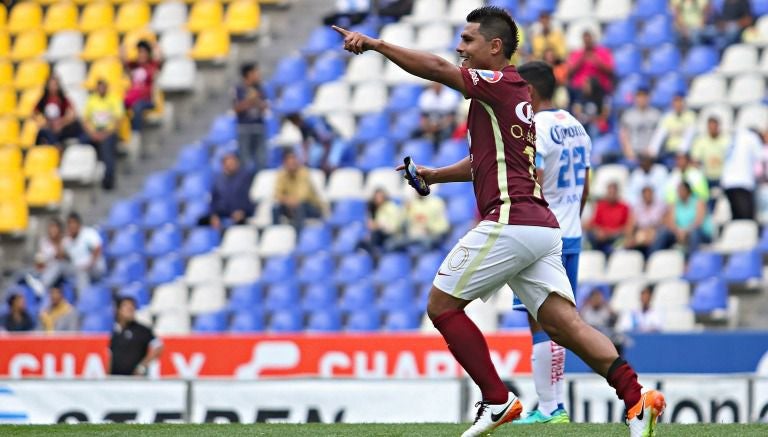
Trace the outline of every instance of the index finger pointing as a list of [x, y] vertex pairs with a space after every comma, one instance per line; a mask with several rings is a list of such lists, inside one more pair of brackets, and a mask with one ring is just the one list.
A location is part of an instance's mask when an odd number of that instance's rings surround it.
[[345, 37], [351, 32], [343, 28], [339, 27], [335, 25], [332, 25], [331, 27], [340, 34]]

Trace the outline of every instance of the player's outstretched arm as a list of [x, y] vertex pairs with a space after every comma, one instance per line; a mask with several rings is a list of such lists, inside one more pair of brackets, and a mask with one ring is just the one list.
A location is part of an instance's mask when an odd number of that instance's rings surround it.
[[[430, 168], [422, 166], [417, 166], [417, 171], [420, 176], [424, 178], [425, 182], [430, 185], [439, 183], [462, 182], [467, 182], [472, 180], [471, 164], [469, 156], [460, 161], [448, 166], [437, 168]], [[405, 166], [401, 165], [396, 168], [397, 172], [404, 170]]]
[[360, 54], [368, 50], [373, 50], [380, 53], [409, 73], [427, 80], [439, 82], [460, 92], [465, 95], [465, 87], [461, 72], [457, 66], [434, 54], [406, 48], [391, 44], [379, 39], [375, 39], [358, 32], [352, 32], [334, 25], [331, 27], [344, 37], [344, 49], [355, 54]]

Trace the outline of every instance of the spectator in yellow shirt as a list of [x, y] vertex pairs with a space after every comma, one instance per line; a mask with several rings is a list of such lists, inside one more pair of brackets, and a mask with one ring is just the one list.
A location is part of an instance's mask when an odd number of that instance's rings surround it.
[[311, 180], [309, 170], [301, 164], [295, 154], [290, 151], [284, 155], [283, 166], [277, 175], [274, 194], [275, 202], [273, 209], [273, 221], [276, 225], [284, 218], [288, 219], [293, 226], [300, 231], [306, 218], [319, 218], [322, 214], [322, 203]]
[[661, 161], [668, 165], [672, 163], [679, 152], [683, 152], [687, 150], [691, 143], [695, 134], [696, 115], [693, 111], [685, 107], [685, 97], [683, 93], [678, 93], [673, 97], [671, 109], [664, 115], [656, 129], [652, 138], [650, 147], [652, 155], [659, 156]]
[[115, 171], [118, 139], [117, 134], [118, 121], [124, 116], [123, 104], [117, 96], [109, 94], [106, 80], [99, 80], [95, 92], [90, 95], [87, 101], [83, 122], [84, 130], [83, 141], [92, 145], [97, 149], [99, 159], [105, 164], [105, 172], [102, 187], [107, 190], [113, 189], [115, 184]]
[[409, 244], [419, 244], [425, 247], [426, 251], [438, 247], [449, 230], [450, 225], [447, 218], [445, 203], [439, 196], [432, 196], [417, 196], [407, 205], [406, 220], [406, 227], [407, 239]]
[[720, 125], [720, 120], [712, 115], [707, 121], [707, 132], [698, 136], [693, 145], [691, 151], [691, 156], [695, 162], [697, 162], [702, 170], [709, 184], [710, 188], [714, 186], [719, 186], [719, 182], [722, 174], [727, 151], [729, 144], [729, 136], [724, 134], [721, 130]]
[[545, 51], [552, 48], [557, 59], [564, 60], [567, 55], [567, 51], [564, 34], [559, 27], [553, 25], [551, 15], [549, 11], [541, 11], [538, 22], [532, 25], [531, 30], [532, 35], [531, 40], [532, 54], [535, 59], [543, 59]]

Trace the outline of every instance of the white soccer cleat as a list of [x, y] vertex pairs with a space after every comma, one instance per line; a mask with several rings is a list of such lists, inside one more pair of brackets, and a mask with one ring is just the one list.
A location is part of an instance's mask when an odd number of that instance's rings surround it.
[[462, 435], [462, 437], [473, 437], [487, 435], [501, 425], [510, 422], [519, 418], [522, 412], [523, 408], [522, 404], [514, 394], [510, 392], [509, 397], [507, 402], [502, 404], [492, 404], [482, 401], [477, 403], [478, 411], [473, 425], [466, 431]]
[[649, 390], [643, 394], [640, 400], [634, 407], [629, 410], [627, 417], [628, 424], [630, 429], [630, 437], [652, 437], [656, 435], [655, 430], [659, 416], [663, 413], [666, 405], [663, 394], [655, 390]]

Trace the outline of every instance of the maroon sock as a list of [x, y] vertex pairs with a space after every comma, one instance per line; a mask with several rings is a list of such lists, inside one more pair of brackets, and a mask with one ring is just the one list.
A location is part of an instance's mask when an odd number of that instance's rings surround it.
[[618, 397], [624, 401], [627, 410], [631, 409], [640, 400], [642, 387], [637, 380], [637, 375], [632, 367], [624, 359], [617, 358], [613, 363], [609, 369], [606, 378], [610, 386], [615, 389]]
[[483, 400], [495, 404], [505, 403], [508, 399], [508, 390], [500, 378], [490, 358], [489, 350], [484, 336], [474, 323], [468, 317], [463, 310], [452, 310], [443, 313], [434, 319], [433, 323], [445, 339], [449, 349], [460, 364], [481, 389]]

